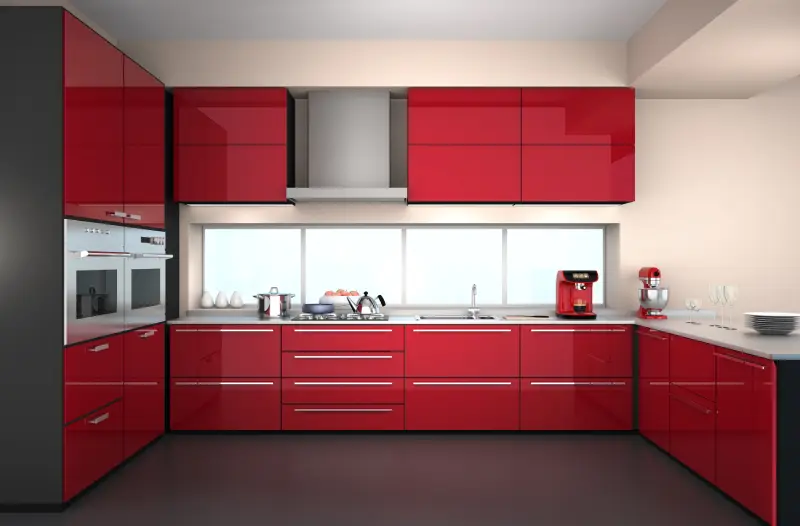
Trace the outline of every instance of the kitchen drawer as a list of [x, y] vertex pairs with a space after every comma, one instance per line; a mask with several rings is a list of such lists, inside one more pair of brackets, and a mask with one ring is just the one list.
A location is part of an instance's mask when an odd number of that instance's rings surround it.
[[64, 348], [64, 423], [68, 423], [89, 413], [121, 397], [123, 393], [123, 335], [118, 335]]
[[415, 378], [406, 380], [406, 390], [405, 405], [407, 430], [519, 430], [519, 404], [520, 400], [519, 379], [501, 378]]
[[298, 377], [343, 377], [351, 378], [355, 377], [402, 378], [404, 374], [404, 354], [399, 352], [355, 352], [341, 353], [311, 352], [283, 352], [282, 357], [282, 376], [291, 378]]
[[281, 401], [280, 378], [263, 378], [219, 379], [195, 378], [189, 379], [173, 380], [170, 396], [171, 408], [170, 417], [172, 430], [251, 431], [276, 430], [280, 429], [280, 407]]
[[[196, 377], [205, 376], [228, 377], [280, 377], [280, 328], [257, 325], [201, 325], [199, 326], [176, 326], [172, 328], [173, 342], [170, 355], [172, 377]], [[213, 367], [208, 366], [209, 362], [214, 363]]]
[[560, 377], [564, 378], [599, 377], [632, 377], [632, 339], [630, 326], [576, 325], [529, 325], [521, 327], [521, 375], [527, 377]]
[[302, 406], [292, 405], [283, 405], [282, 412], [282, 429], [289, 431], [347, 431], [351, 430], [366, 431], [398, 431], [404, 429], [404, 405], [384, 405], [378, 404], [356, 405], [343, 405], [315, 404]]
[[282, 329], [282, 351], [404, 351], [404, 346], [403, 326], [392, 325], [326, 324], [284, 325]]
[[632, 383], [630, 378], [555, 379], [551, 378], [523, 378], [521, 392], [521, 429], [540, 431], [597, 431], [632, 430]]
[[645, 327], [637, 327], [637, 333], [639, 360], [639, 376], [642, 378], [669, 378], [670, 335], [666, 333]]
[[[715, 407], [713, 402], [686, 389], [671, 384], [669, 393], [670, 399], [670, 454], [680, 461], [696, 473], [710, 482], [715, 483], [716, 460], [715, 435]], [[746, 455], [751, 453], [743, 450], [741, 454]]]
[[519, 326], [487, 324], [479, 326], [418, 324], [406, 326], [406, 375], [412, 377], [519, 377]]
[[84, 417], [63, 428], [64, 455], [63, 496], [64, 501], [68, 501], [120, 464], [123, 459], [123, 402], [119, 401]]
[[163, 379], [165, 364], [165, 343], [164, 324], [157, 325], [131, 331], [124, 334], [124, 365], [123, 370], [125, 379]]
[[359, 403], [382, 404], [391, 404], [404, 403], [403, 379], [377, 378], [318, 378], [283, 378], [282, 383], [282, 399], [284, 404], [312, 404], [316, 403], [333, 404], [352, 404]]
[[670, 451], [669, 441], [670, 425], [670, 408], [669, 383], [668, 378], [649, 378], [641, 377], [638, 382], [638, 426], [641, 434], [666, 451]]
[[165, 385], [163, 377], [144, 380], [126, 380], [124, 387], [124, 457], [128, 458], [164, 433], [165, 429]]
[[669, 367], [671, 385], [677, 386], [687, 390], [708, 400], [714, 401], [716, 396], [716, 359], [714, 355], [715, 346], [692, 339], [671, 335], [670, 340]]

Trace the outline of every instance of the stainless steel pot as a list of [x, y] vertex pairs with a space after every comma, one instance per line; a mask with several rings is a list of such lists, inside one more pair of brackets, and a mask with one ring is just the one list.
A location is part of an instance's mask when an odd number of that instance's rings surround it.
[[639, 288], [638, 290], [640, 306], [649, 311], [662, 311], [667, 306], [669, 297], [669, 289], [665, 288], [654, 288], [650, 289], [644, 288]]
[[292, 294], [278, 292], [277, 288], [273, 287], [270, 293], [255, 294], [254, 298], [258, 299], [258, 312], [264, 316], [273, 318], [288, 317], [291, 309], [291, 299], [296, 295]]

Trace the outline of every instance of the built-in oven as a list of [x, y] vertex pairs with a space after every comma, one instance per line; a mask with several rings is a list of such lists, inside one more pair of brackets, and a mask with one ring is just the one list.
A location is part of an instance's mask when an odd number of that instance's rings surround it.
[[132, 259], [132, 254], [125, 251], [124, 227], [73, 220], [65, 220], [65, 293], [64, 297], [66, 318], [65, 329], [65, 345], [110, 335], [125, 330], [124, 312], [125, 290], [125, 262]]
[[124, 248], [131, 256], [125, 259], [124, 308], [125, 329], [128, 330], [165, 321], [166, 275], [166, 261], [173, 257], [165, 253], [165, 233], [160, 231], [126, 227]]

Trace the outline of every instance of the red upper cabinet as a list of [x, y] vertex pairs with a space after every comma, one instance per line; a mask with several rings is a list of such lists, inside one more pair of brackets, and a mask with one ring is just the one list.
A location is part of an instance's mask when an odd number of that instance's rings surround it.
[[162, 83], [129, 58], [124, 56], [124, 210], [126, 214], [125, 223], [154, 228], [164, 228], [164, 213], [165, 191], [164, 172], [165, 164], [165, 90]]
[[610, 145], [633, 145], [635, 141], [635, 91], [631, 88], [527, 88], [522, 90], [522, 143], [532, 145], [585, 145], [589, 144]]
[[64, 12], [64, 183], [65, 215], [89, 219], [123, 222], [125, 218], [123, 188], [123, 54], [73, 15]]
[[534, 203], [552, 202], [557, 203], [623, 203], [635, 201], [635, 154], [633, 146], [604, 145], [572, 146], [551, 145], [547, 146], [526, 146], [522, 146], [522, 174], [521, 193], [523, 202]]
[[174, 90], [176, 112], [176, 143], [186, 145], [254, 144], [263, 145], [285, 145], [287, 141], [287, 91], [282, 88], [180, 88]]
[[409, 88], [408, 93], [408, 144], [416, 145], [520, 145], [521, 116], [520, 99], [521, 90], [516, 88]]
[[410, 145], [408, 149], [408, 202], [413, 203], [444, 203], [448, 202], [463, 203], [484, 203], [489, 202], [508, 203], [520, 201], [520, 146], [436, 146]]

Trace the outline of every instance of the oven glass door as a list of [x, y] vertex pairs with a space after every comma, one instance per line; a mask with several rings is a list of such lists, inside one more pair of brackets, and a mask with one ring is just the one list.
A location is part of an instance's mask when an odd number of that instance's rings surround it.
[[127, 228], [125, 234], [125, 251], [132, 253], [132, 257], [125, 260], [125, 326], [127, 330], [163, 322], [165, 321], [166, 277], [166, 262], [169, 258], [164, 252], [164, 232]]

